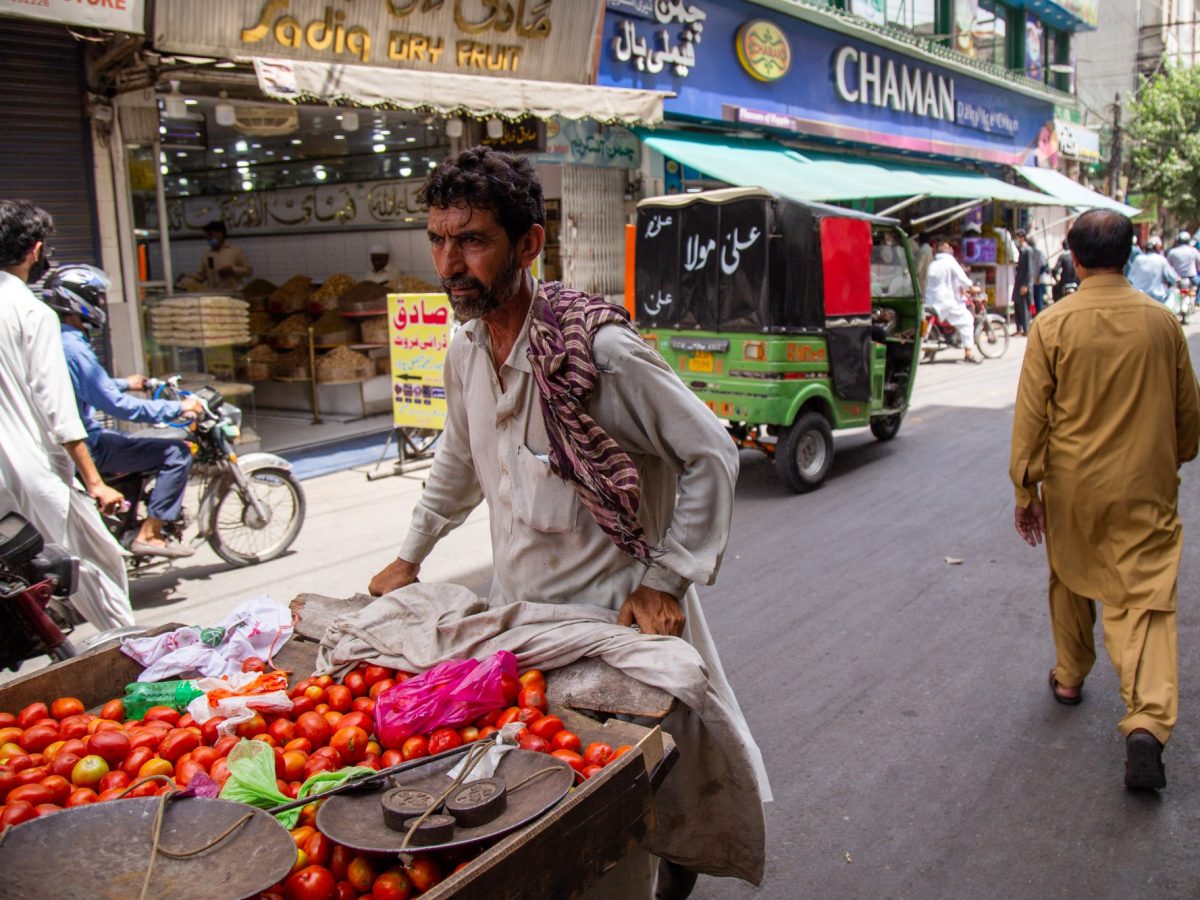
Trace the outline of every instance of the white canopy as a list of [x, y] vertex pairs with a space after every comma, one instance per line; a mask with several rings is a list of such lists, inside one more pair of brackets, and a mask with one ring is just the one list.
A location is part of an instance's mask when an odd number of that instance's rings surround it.
[[497, 117], [513, 120], [531, 115], [543, 119], [560, 116], [572, 119], [589, 118], [603, 123], [656, 124], [663, 120], [664, 92], [506, 78], [500, 79], [477, 76], [291, 60], [255, 59], [255, 68], [261, 90], [273, 98], [295, 102], [303, 100], [348, 101], [365, 107], [382, 106], [404, 109], [428, 109], [445, 116], [467, 114], [478, 117]]
[[1053, 169], [1025, 166], [1016, 166], [1016, 171], [1026, 180], [1042, 191], [1058, 199], [1063, 206], [1078, 209], [1108, 209], [1129, 217], [1136, 215], [1140, 210], [1117, 201], [1082, 185]]

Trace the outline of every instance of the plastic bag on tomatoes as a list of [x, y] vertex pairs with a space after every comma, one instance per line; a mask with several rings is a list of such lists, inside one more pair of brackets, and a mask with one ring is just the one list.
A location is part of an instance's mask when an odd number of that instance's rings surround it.
[[201, 724], [215, 716], [226, 717], [217, 729], [223, 734], [233, 734], [238, 725], [251, 719], [256, 713], [275, 714], [290, 712], [294, 704], [287, 693], [287, 676], [281, 672], [262, 673], [248, 672], [213, 678], [200, 678], [195, 685], [206, 693], [192, 700], [186, 708], [197, 724]]
[[511, 652], [502, 649], [481, 662], [474, 659], [445, 661], [380, 693], [376, 700], [375, 717], [377, 734], [383, 747], [397, 748], [411, 735], [426, 733], [442, 726], [458, 726], [505, 705], [501, 682], [502, 675], [517, 677], [517, 659]]

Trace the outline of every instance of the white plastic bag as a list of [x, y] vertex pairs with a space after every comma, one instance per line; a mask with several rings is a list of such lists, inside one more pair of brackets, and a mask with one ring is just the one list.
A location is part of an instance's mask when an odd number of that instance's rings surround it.
[[[292, 709], [293, 703], [286, 690], [286, 676], [281, 673], [238, 673], [224, 677], [199, 679], [196, 684], [205, 694], [192, 700], [187, 709], [197, 724], [202, 724], [212, 718], [222, 715], [227, 720], [218, 725], [218, 731], [225, 735], [233, 734], [238, 725], [251, 719], [256, 713], [271, 714], [286, 713]], [[274, 689], [277, 683], [281, 683], [281, 687]]]

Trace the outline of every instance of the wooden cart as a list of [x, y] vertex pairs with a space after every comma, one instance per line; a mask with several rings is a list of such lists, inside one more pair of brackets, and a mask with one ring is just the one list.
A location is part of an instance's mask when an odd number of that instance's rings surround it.
[[[655, 821], [653, 795], [678, 756], [673, 739], [659, 728], [611, 718], [602, 723], [575, 710], [619, 714], [645, 721], [664, 719], [674, 703], [669, 695], [640, 683], [598, 660], [586, 660], [546, 674], [551, 708], [585, 744], [592, 741], [636, 746], [573, 791], [541, 818], [499, 840], [463, 870], [451, 875], [421, 897], [429, 899], [484, 896], [491, 898], [576, 897], [600, 881], [605, 872], [633, 850]], [[90, 710], [123, 693], [125, 684], [135, 681], [142, 668], [115, 645], [86, 653], [0, 686], [0, 710], [16, 711], [30, 703], [62, 696], [77, 696]], [[274, 656], [276, 664], [291, 673], [292, 684], [314, 671], [318, 641], [330, 621], [373, 599], [362, 594], [343, 601], [304, 593], [294, 600], [291, 608], [299, 615], [295, 637]]]

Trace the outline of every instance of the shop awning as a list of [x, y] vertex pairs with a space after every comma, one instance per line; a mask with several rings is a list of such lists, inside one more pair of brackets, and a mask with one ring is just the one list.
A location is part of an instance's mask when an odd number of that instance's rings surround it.
[[1082, 185], [1055, 170], [1028, 166], [1020, 166], [1015, 169], [1023, 178], [1040, 190], [1056, 198], [1059, 205], [1079, 209], [1106, 209], [1118, 212], [1129, 217], [1135, 216], [1140, 209], [1119, 202]]
[[758, 140], [691, 133], [638, 131], [645, 144], [669, 157], [712, 178], [739, 186], [759, 186], [802, 201], [830, 202], [915, 197], [962, 200], [993, 200], [1032, 205], [1058, 205], [1057, 199], [977, 173], [958, 173], [932, 167], [840, 158], [833, 155], [799, 152], [767, 139]]
[[301, 61], [255, 59], [255, 68], [260, 88], [267, 95], [283, 101], [348, 101], [365, 107], [386, 106], [391, 108], [429, 110], [445, 116], [465, 114], [477, 117], [498, 117], [511, 120], [531, 116], [546, 119], [559, 115], [570, 119], [592, 119], [598, 122], [651, 125], [662, 121], [664, 92], [574, 84]]

